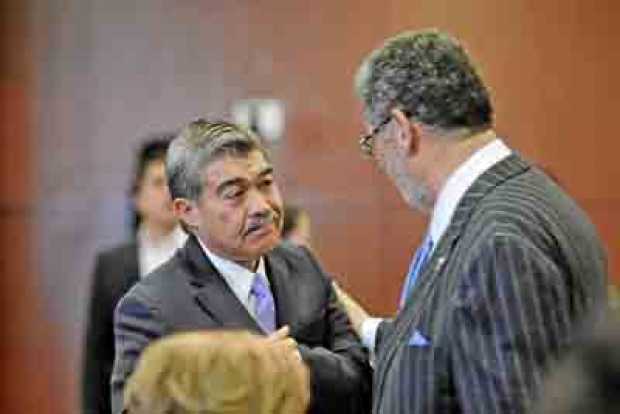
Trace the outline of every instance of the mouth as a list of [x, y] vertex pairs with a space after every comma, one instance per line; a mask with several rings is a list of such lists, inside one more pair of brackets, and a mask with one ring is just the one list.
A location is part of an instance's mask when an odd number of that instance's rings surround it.
[[258, 236], [262, 236], [270, 233], [275, 231], [276, 225], [276, 220], [277, 216], [274, 214], [272, 214], [268, 217], [262, 218], [251, 222], [248, 227], [244, 234], [244, 237], [247, 237], [251, 235]]

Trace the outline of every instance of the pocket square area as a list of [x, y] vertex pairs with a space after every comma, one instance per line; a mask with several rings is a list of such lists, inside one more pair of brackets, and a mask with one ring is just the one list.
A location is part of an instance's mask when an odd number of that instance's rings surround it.
[[422, 334], [417, 330], [414, 330], [412, 334], [409, 339], [408, 344], [410, 346], [428, 346], [431, 344], [429, 339]]

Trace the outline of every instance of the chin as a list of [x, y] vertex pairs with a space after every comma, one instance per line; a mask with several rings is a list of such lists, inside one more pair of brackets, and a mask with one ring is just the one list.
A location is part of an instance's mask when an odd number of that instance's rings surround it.
[[275, 248], [281, 241], [279, 236], [273, 236], [259, 242], [255, 247], [251, 249], [255, 252], [255, 257], [259, 257], [267, 253]]

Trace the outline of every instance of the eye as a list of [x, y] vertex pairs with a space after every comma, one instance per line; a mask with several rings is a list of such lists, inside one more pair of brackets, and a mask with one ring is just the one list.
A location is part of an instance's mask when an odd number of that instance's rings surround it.
[[240, 198], [245, 192], [245, 190], [241, 188], [235, 187], [237, 188], [231, 188], [227, 190], [223, 193], [223, 198], [226, 199], [231, 200]]
[[270, 187], [273, 183], [273, 178], [264, 178], [259, 184], [260, 187], [262, 188], [266, 188]]

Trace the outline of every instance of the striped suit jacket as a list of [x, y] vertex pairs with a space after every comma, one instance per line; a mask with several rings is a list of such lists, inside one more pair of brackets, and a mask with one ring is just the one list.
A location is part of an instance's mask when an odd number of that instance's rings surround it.
[[383, 322], [378, 329], [373, 412], [377, 414], [460, 413], [526, 413], [536, 398], [545, 372], [575, 341], [579, 334], [587, 330], [589, 318], [603, 308], [606, 279], [606, 258], [595, 230], [582, 210], [553, 182], [540, 171], [514, 154], [485, 171], [468, 190], [457, 207], [450, 224], [418, 279], [406, 305], [394, 320]]

